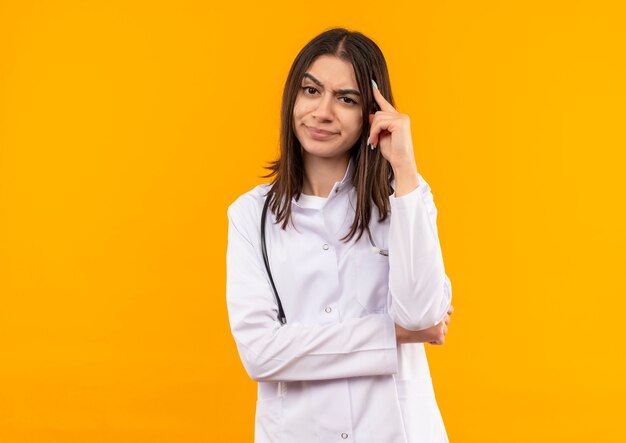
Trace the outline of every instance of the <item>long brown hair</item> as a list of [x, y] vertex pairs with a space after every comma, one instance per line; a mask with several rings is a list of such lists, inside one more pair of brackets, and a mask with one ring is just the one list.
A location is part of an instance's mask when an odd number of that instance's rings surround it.
[[306, 44], [295, 58], [288, 75], [283, 92], [281, 115], [280, 138], [280, 157], [263, 168], [272, 171], [261, 178], [276, 176], [272, 181], [269, 195], [274, 194], [274, 198], [270, 205], [272, 213], [276, 214], [276, 223], [282, 222], [282, 229], [285, 230], [291, 218], [291, 204], [293, 196], [299, 200], [303, 187], [304, 167], [302, 155], [302, 148], [293, 128], [293, 109], [303, 76], [310, 64], [320, 55], [333, 55], [352, 64], [361, 96], [363, 127], [361, 137], [348, 152], [355, 164], [353, 176], [348, 178], [357, 190], [357, 204], [355, 210], [355, 218], [348, 233], [341, 240], [347, 242], [359, 231], [358, 240], [369, 225], [372, 209], [372, 201], [377, 207], [380, 215], [379, 223], [387, 218], [389, 210], [389, 197], [392, 193], [393, 170], [390, 164], [381, 154], [379, 149], [370, 150], [366, 145], [370, 128], [368, 115], [377, 111], [370, 78], [376, 82], [380, 91], [387, 101], [394, 105], [386, 62], [381, 50], [371, 39], [358, 32], [351, 32], [344, 28], [333, 28], [318, 35]]

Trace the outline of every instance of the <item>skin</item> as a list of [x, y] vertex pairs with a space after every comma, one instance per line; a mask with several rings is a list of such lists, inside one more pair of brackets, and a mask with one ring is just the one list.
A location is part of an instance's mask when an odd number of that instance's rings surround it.
[[[343, 178], [349, 162], [349, 151], [361, 135], [363, 123], [359, 97], [351, 94], [334, 94], [332, 90], [343, 89], [358, 89], [352, 65], [336, 57], [324, 55], [317, 58], [306, 70], [324, 85], [319, 87], [312, 79], [304, 78], [301, 84], [304, 89], [299, 90], [293, 110], [294, 131], [303, 148], [304, 171], [303, 194], [327, 197], [335, 183]], [[307, 132], [307, 127], [314, 127], [336, 133], [333, 137], [327, 140], [316, 140]]]
[[[303, 148], [304, 171], [303, 194], [328, 197], [335, 183], [343, 178], [349, 162], [349, 150], [361, 136], [363, 120], [359, 95], [333, 92], [339, 89], [358, 89], [354, 70], [351, 64], [335, 56], [323, 55], [314, 60], [306, 71], [319, 81], [322, 85], [307, 77], [302, 80], [293, 111], [294, 132]], [[398, 112], [384, 97], [375, 86], [374, 97], [381, 110], [369, 115], [370, 128], [369, 141], [391, 163], [396, 181], [395, 198], [400, 197], [415, 190], [418, 186], [417, 168], [414, 155], [409, 116]], [[397, 344], [424, 342], [437, 345], [443, 345], [453, 309], [452, 304], [441, 322], [430, 328], [418, 331], [412, 331], [395, 324]], [[313, 127], [334, 133], [327, 140], [315, 140], [306, 127]]]

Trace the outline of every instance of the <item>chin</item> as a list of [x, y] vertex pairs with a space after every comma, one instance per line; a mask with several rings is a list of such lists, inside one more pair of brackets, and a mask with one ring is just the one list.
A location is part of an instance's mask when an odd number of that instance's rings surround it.
[[303, 154], [308, 156], [331, 159], [329, 158], [341, 157], [345, 155], [348, 150], [344, 148], [330, 147], [319, 146], [314, 148], [301, 143]]

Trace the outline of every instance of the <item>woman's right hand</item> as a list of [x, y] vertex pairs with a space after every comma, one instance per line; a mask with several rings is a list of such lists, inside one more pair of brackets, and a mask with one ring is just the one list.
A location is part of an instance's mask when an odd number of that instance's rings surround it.
[[445, 341], [445, 336], [448, 331], [448, 325], [451, 321], [450, 317], [454, 310], [453, 306], [451, 304], [449, 309], [441, 322], [434, 326], [429, 328], [417, 331], [408, 330], [396, 324], [395, 324], [397, 344], [414, 343], [426, 342], [435, 345], [442, 345]]

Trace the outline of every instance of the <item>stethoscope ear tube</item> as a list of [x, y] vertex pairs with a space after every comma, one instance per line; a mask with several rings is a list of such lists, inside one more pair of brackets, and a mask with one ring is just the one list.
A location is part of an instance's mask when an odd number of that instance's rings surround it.
[[274, 283], [269, 264], [266, 245], [265, 236], [265, 223], [269, 201], [270, 203], [272, 193], [268, 193], [266, 197], [262, 213], [261, 222], [261, 234], [262, 252], [265, 265], [270, 281], [273, 290], [277, 301], [279, 311], [278, 318], [281, 323], [284, 324], [286, 323], [286, 319], [280, 299], [276, 288]]

